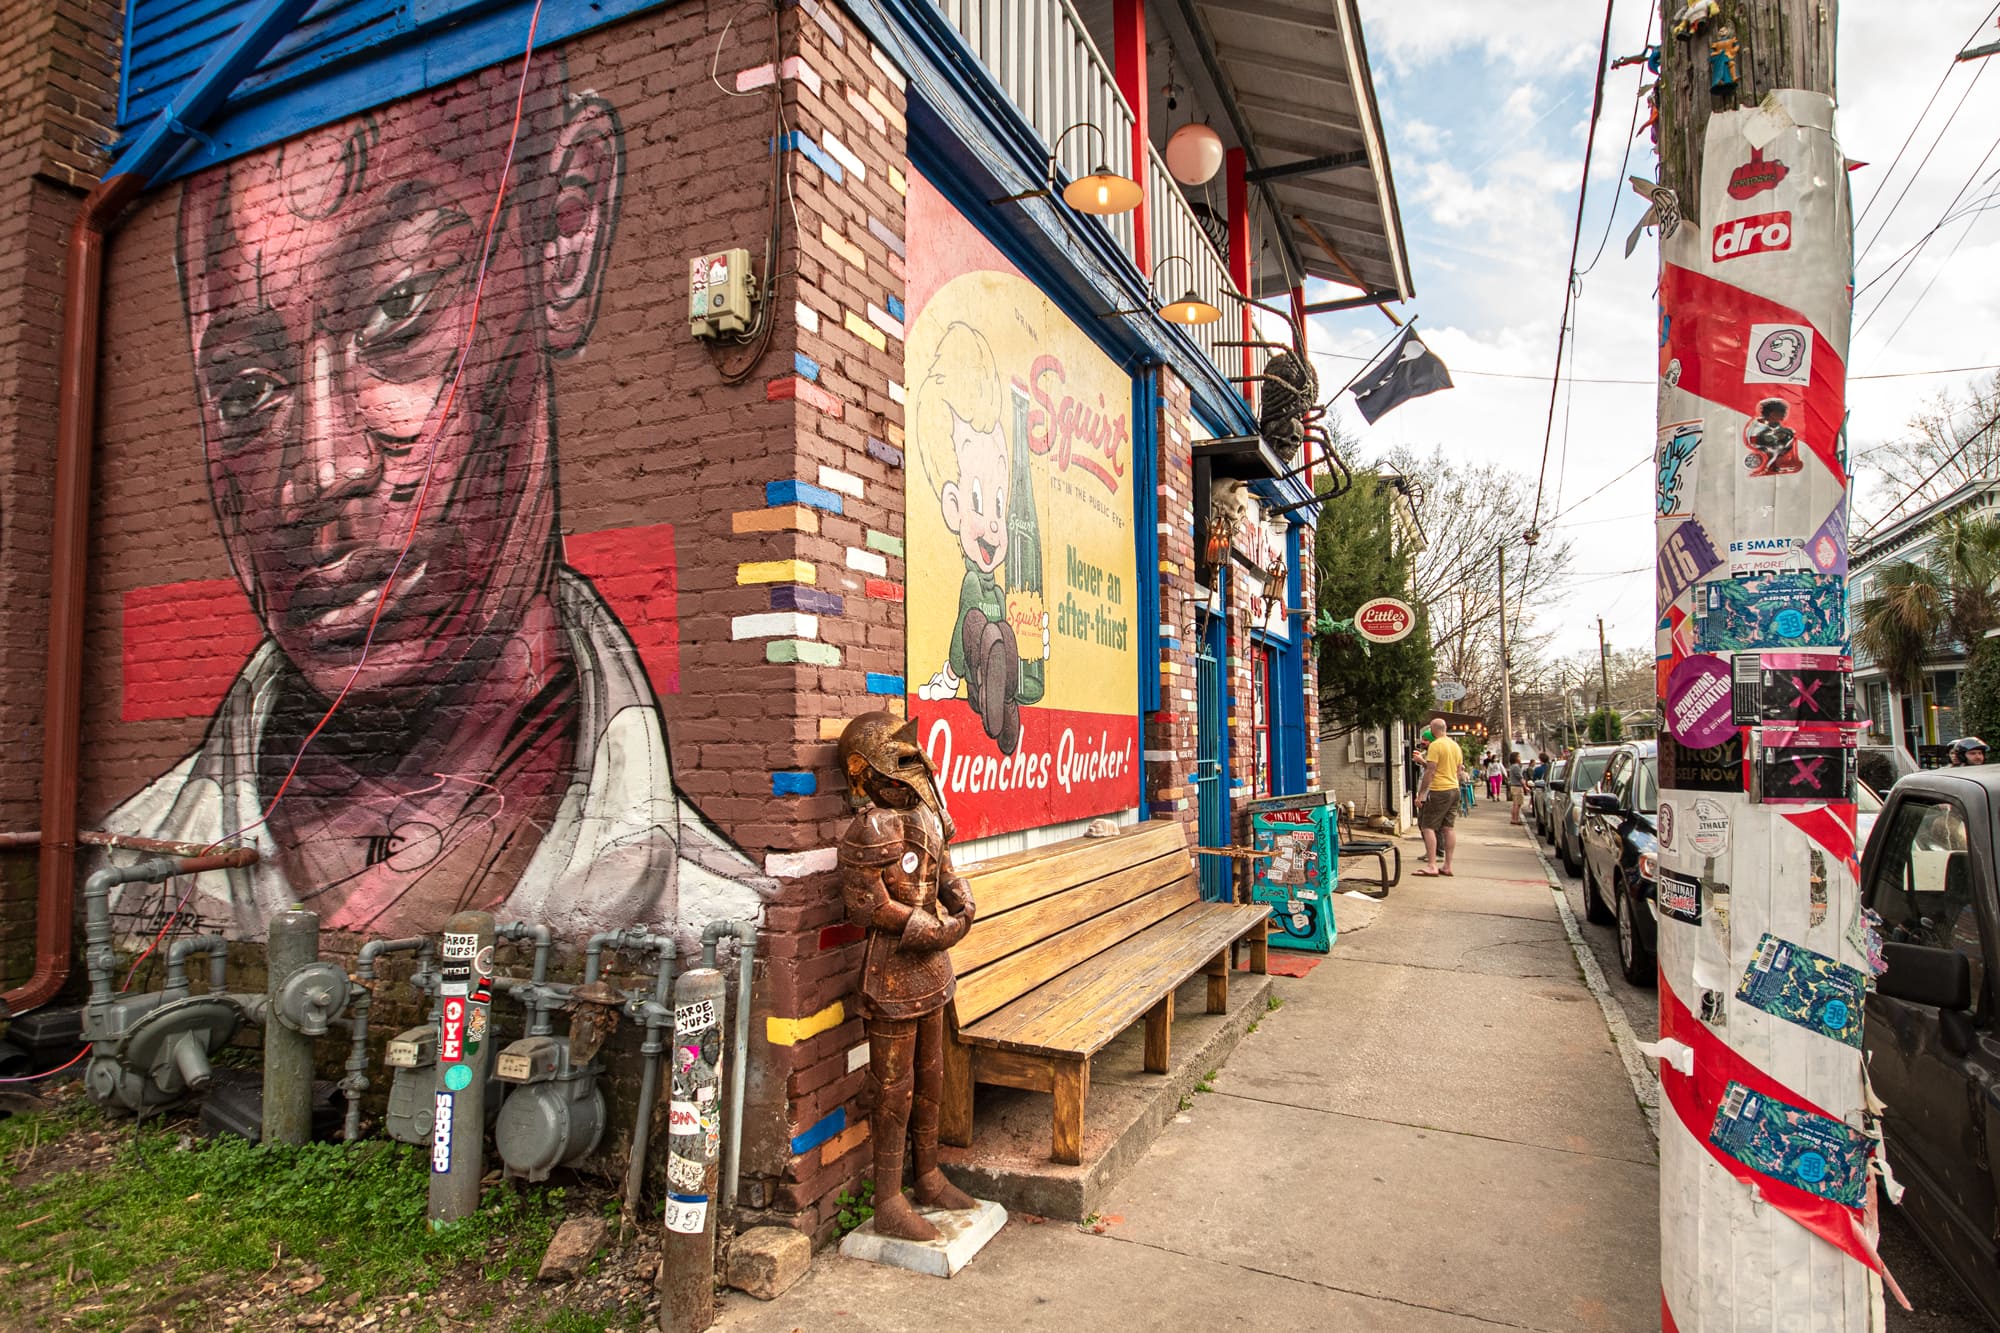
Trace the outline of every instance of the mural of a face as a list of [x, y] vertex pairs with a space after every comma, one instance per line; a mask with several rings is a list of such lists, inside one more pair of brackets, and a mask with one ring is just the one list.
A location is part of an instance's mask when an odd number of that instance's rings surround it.
[[109, 814], [106, 828], [185, 842], [247, 841], [263, 854], [255, 867], [198, 876], [188, 913], [202, 926], [256, 939], [271, 913], [302, 901], [330, 928], [392, 933], [435, 930], [449, 913], [473, 906], [547, 924], [565, 936], [646, 922], [693, 938], [709, 920], [754, 918], [772, 883], [677, 793], [654, 689], [630, 633], [590, 581], [563, 563], [557, 495], [555, 363], [581, 350], [592, 328], [617, 221], [623, 170], [621, 127], [606, 101], [566, 90], [561, 58], [489, 72], [200, 173], [183, 189], [177, 252], [206, 471], [222, 544], [267, 638], [237, 674], [195, 753]]
[[952, 443], [958, 459], [959, 478], [942, 486], [940, 497], [947, 526], [958, 535], [964, 555], [982, 571], [990, 573], [1004, 561], [1007, 553], [1006, 505], [1009, 462], [1003, 429], [998, 426], [987, 432], [976, 432], [968, 423], [954, 417]]
[[423, 691], [497, 653], [551, 575], [555, 514], [549, 360], [580, 347], [591, 321], [618, 200], [619, 137], [609, 106], [590, 98], [569, 106], [544, 95], [545, 132], [524, 134], [482, 290], [481, 244], [496, 193], [506, 127], [451, 124], [424, 98], [344, 123], [199, 177], [184, 193], [179, 225], [182, 274], [212, 499], [231, 560], [270, 636], [318, 694], [331, 698], [348, 681], [373, 621], [374, 638], [356, 693]]

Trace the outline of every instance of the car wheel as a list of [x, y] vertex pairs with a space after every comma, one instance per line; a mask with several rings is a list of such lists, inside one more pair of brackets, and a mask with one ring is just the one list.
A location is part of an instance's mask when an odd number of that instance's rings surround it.
[[1614, 917], [1591, 873], [1587, 860], [1583, 865], [1582, 876], [1583, 885], [1582, 894], [1584, 901], [1586, 919], [1589, 923], [1601, 926], [1613, 924]]
[[1559, 834], [1557, 840], [1557, 847], [1559, 859], [1564, 869], [1574, 876], [1583, 872], [1572, 849], [1570, 842]]
[[1639, 924], [1636, 918], [1637, 908], [1631, 895], [1620, 886], [1616, 890], [1616, 916], [1620, 969], [1626, 980], [1635, 986], [1650, 989], [1657, 981], [1654, 955], [1641, 938]]

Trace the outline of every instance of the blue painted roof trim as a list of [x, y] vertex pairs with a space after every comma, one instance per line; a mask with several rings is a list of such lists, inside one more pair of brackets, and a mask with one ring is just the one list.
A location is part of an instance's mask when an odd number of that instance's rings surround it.
[[[181, 121], [201, 131], [179, 156], [151, 176], [155, 183], [180, 177], [355, 114], [456, 80], [475, 71], [523, 54], [534, 0], [413, 0], [393, 7], [393, 26], [364, 42], [335, 42], [304, 56], [296, 53], [297, 37], [240, 74], [212, 125], [179, 112]], [[668, 0], [546, 0], [537, 28], [538, 49], [663, 5]], [[157, 116], [115, 148], [113, 174], [133, 170], [140, 144], [162, 120]], [[120, 89], [127, 112], [142, 108], [146, 99]], [[317, 16], [308, 14], [287, 24], [287, 30], [312, 24]], [[310, 0], [286, 0], [303, 13]]]
[[[1047, 154], [1040, 138], [934, 4], [919, 0], [843, 0], [844, 4], [907, 78], [910, 153], [913, 163], [972, 220], [1021, 271], [1133, 372], [1163, 363], [1188, 383], [1202, 416], [1229, 423], [1219, 434], [1249, 433], [1255, 421], [1234, 389], [1186, 334], [1151, 313], [1151, 295], [1134, 265], [1105, 227], [1046, 196], [995, 207], [986, 201], [1041, 182], [1047, 173]], [[1145, 308], [1148, 313], [1103, 319], [1105, 311]]]

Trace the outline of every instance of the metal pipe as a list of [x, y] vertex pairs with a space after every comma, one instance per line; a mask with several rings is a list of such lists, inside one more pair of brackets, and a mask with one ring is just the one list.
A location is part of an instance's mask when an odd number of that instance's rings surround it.
[[629, 1006], [644, 1026], [645, 1036], [640, 1050], [644, 1060], [639, 1102], [624, 1186], [624, 1204], [627, 1214], [636, 1215], [643, 1187], [644, 1165], [649, 1148], [651, 1121], [658, 1093], [660, 1062], [669, 1045], [659, 1034], [672, 1026], [671, 998], [677, 945], [673, 937], [655, 934], [636, 927], [593, 935], [587, 943], [585, 985], [593, 983], [599, 975], [604, 948], [653, 953], [657, 959], [651, 998]]
[[123, 149], [117, 173], [103, 179], [85, 196], [69, 235], [58, 371], [59, 395], [51, 522], [49, 619], [46, 650], [35, 968], [26, 984], [0, 995], [0, 1010], [15, 1016], [44, 1004], [60, 991], [71, 969], [89, 523], [105, 246], [111, 228], [194, 134], [222, 107], [233, 90], [308, 9], [312, 0], [266, 0], [218, 44], [198, 72]]
[[369, 1023], [377, 959], [387, 954], [408, 952], [426, 954], [433, 944], [429, 936], [397, 939], [372, 939], [363, 944], [358, 956], [354, 976], [356, 987], [351, 1009], [352, 1016], [350, 1052], [345, 1065], [345, 1075], [339, 1086], [346, 1098], [343, 1141], [355, 1142], [360, 1136], [361, 1098], [371, 1084], [367, 1076]]
[[175, 941], [168, 949], [166, 975], [162, 993], [163, 999], [183, 999], [191, 992], [186, 963], [190, 955], [207, 954], [210, 963], [209, 993], [221, 994], [226, 988], [227, 941], [220, 935], [208, 934], [185, 937]]
[[719, 1198], [733, 1210], [736, 1202], [739, 1180], [742, 1122], [746, 1087], [746, 1071], [751, 1025], [751, 1003], [757, 931], [754, 921], [712, 921], [703, 930], [704, 957], [712, 955], [715, 940], [732, 931], [738, 939], [738, 991], [732, 1031], [733, 1057], [728, 1061], [729, 1099], [726, 1115], [728, 1127]]
[[552, 948], [552, 933], [546, 925], [515, 922], [496, 927], [496, 939], [531, 940], [534, 946], [530, 980], [525, 983], [505, 978], [494, 978], [495, 988], [501, 988], [503, 982], [515, 982], [505, 988], [511, 993], [522, 995], [528, 1010], [530, 1036], [548, 1036], [553, 1030], [552, 1012], [566, 996], [566, 989], [548, 987], [546, 979]]
[[[172, 841], [97, 830], [81, 830], [74, 836], [79, 845], [187, 856], [201, 855], [213, 849], [212, 845]], [[40, 846], [42, 839], [41, 830], [0, 832], [0, 850]]]

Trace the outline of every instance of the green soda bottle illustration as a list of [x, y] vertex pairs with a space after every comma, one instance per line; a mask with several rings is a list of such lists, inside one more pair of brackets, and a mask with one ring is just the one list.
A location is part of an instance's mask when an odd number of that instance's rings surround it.
[[1047, 609], [1044, 593], [1043, 552], [1031, 472], [1029, 440], [1029, 397], [1023, 385], [1013, 385], [1014, 422], [1011, 440], [1007, 519], [1008, 549], [1006, 560], [1006, 614], [1016, 636], [1022, 671], [1016, 700], [1023, 705], [1035, 704], [1045, 695], [1042, 623]]

